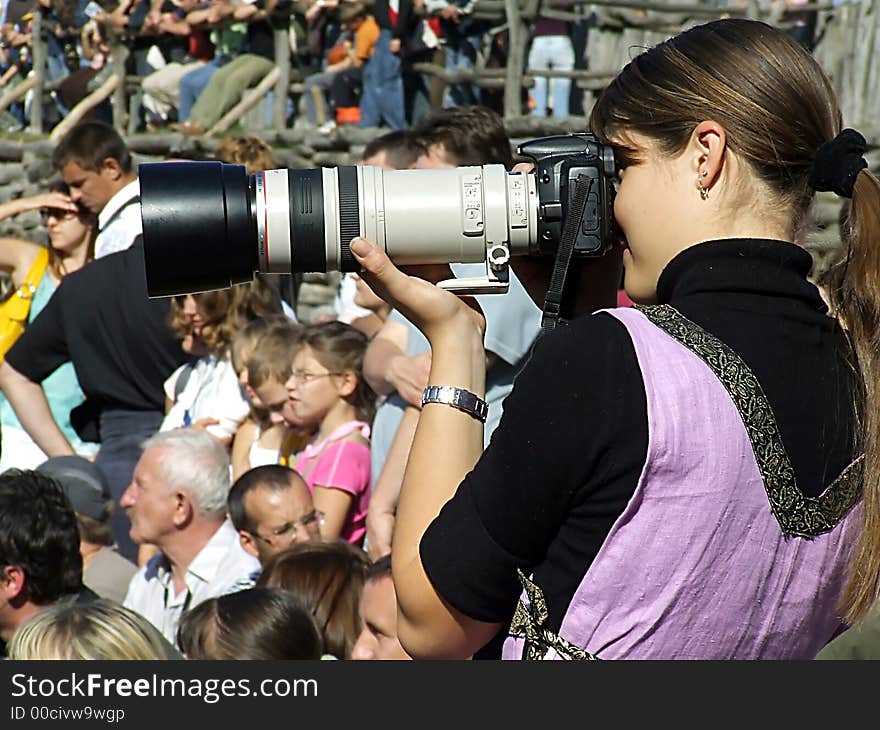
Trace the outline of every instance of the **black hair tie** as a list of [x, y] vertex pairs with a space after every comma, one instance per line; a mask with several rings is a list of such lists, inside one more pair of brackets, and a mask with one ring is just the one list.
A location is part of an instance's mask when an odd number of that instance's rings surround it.
[[832, 140], [821, 145], [818, 150], [812, 164], [809, 182], [811, 188], [817, 191], [831, 191], [842, 197], [851, 198], [856, 179], [860, 171], [868, 166], [864, 156], [867, 146], [865, 138], [857, 130], [846, 128]]

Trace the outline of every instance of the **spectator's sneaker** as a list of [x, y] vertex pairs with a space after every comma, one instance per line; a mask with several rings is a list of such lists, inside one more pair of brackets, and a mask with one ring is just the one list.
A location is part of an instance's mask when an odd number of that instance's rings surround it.
[[184, 134], [195, 135], [203, 135], [207, 130], [203, 126], [191, 123], [188, 121], [180, 122], [170, 125], [173, 130]]
[[336, 128], [336, 121], [331, 120], [318, 127], [318, 132], [326, 135], [332, 133]]

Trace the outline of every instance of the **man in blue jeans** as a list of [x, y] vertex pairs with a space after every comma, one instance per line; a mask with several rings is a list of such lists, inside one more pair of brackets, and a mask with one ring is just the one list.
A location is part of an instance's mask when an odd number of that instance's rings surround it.
[[393, 11], [388, 0], [376, 0], [373, 10], [375, 19], [380, 29], [380, 34], [373, 55], [365, 66], [363, 77], [363, 92], [360, 104], [361, 120], [359, 124], [364, 127], [378, 127], [384, 122], [391, 130], [403, 129], [406, 125], [404, 98], [403, 72], [401, 58], [406, 51], [406, 40], [420, 19], [414, 14], [411, 0], [399, 0], [397, 11]]
[[[446, 70], [454, 74], [464, 70], [472, 70], [476, 67], [477, 57], [485, 34], [490, 26], [488, 21], [475, 19], [468, 17], [473, 4], [472, 0], [452, 0], [440, 11], [442, 35], [446, 40]], [[470, 80], [458, 83], [448, 84], [444, 96], [444, 107], [479, 105], [481, 101], [480, 88]]]

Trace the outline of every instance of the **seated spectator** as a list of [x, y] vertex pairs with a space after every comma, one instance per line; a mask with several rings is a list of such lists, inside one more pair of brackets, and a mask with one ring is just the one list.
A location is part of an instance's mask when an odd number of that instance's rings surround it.
[[293, 358], [286, 383], [275, 375], [254, 388], [273, 417], [281, 416], [292, 428], [311, 429], [316, 433], [297, 457], [294, 467], [303, 477], [312, 491], [315, 507], [326, 516], [320, 533], [325, 540], [340, 537], [360, 546], [365, 533], [366, 510], [369, 500], [370, 474], [369, 423], [372, 417], [374, 396], [361, 375], [366, 336], [349, 326], [336, 321], [306, 327], [299, 342], [288, 343], [287, 347]]
[[114, 505], [106, 479], [101, 471], [95, 464], [79, 456], [61, 456], [52, 458], [37, 467], [36, 471], [53, 479], [61, 486], [74, 510], [80, 539], [79, 549], [83, 563], [83, 583], [98, 596], [122, 603], [131, 580], [137, 569], [133, 563], [119, 555], [114, 546], [110, 518]]
[[160, 550], [132, 579], [124, 604], [149, 619], [170, 642], [174, 643], [181, 614], [208, 598], [251, 587], [253, 574], [260, 570], [259, 562], [241, 548], [238, 534], [226, 517], [226, 501], [229, 489], [229, 460], [225, 449], [211, 436], [191, 429], [178, 429], [158, 434], [146, 442], [132, 482], [120, 501], [131, 519], [131, 538], [137, 543], [153, 544]]
[[338, 13], [340, 22], [345, 32], [338, 44], [328, 53], [328, 64], [322, 73], [310, 75], [305, 81], [304, 98], [309, 121], [327, 131], [331, 130], [341, 118], [337, 118], [341, 110], [349, 111], [358, 108], [363, 68], [372, 55], [380, 32], [375, 20], [361, 2], [346, 2], [341, 5]]
[[[23, 49], [14, 48], [8, 40], [2, 40], [0, 44], [0, 89], [11, 89], [23, 81], [30, 71], [31, 63], [27, 54], [27, 48]], [[19, 129], [25, 125], [25, 106], [23, 101], [17, 101], [9, 106], [9, 118], [4, 119], [4, 124], [13, 129]]]
[[397, 603], [391, 569], [391, 556], [387, 555], [370, 564], [360, 603], [360, 616], [363, 627], [352, 652], [352, 660], [402, 660], [411, 659], [401, 645], [397, 635]]
[[246, 90], [258, 83], [274, 68], [274, 32], [268, 21], [278, 5], [278, 0], [267, 0], [258, 7], [258, 3], [244, 3], [233, 6], [231, 17], [235, 20], [248, 22], [246, 52], [234, 58], [215, 71], [199, 96], [185, 122], [176, 128], [188, 134], [201, 134], [210, 130], [239, 101]]
[[174, 297], [171, 307], [171, 327], [175, 335], [182, 340], [181, 347], [186, 353], [199, 358], [175, 370], [165, 382], [165, 392], [170, 405], [161, 426], [160, 431], [183, 427], [202, 428], [229, 447], [237, 429], [247, 416], [250, 408], [230, 359], [230, 346], [237, 332], [248, 322], [260, 317], [281, 313], [280, 300], [274, 291], [256, 278], [251, 284], [243, 284], [224, 290]]
[[300, 329], [285, 316], [269, 316], [249, 322], [234, 338], [230, 352], [232, 365], [238, 377], [241, 386], [250, 404], [250, 413], [237, 430], [233, 440], [231, 456], [234, 480], [252, 468], [267, 464], [291, 464], [292, 431], [278, 414], [274, 419], [252, 387], [250, 372], [252, 368], [250, 364], [254, 353], [265, 336], [272, 340], [280, 337], [286, 342], [289, 337], [296, 340]]
[[12, 469], [0, 474], [0, 602], [0, 641], [8, 641], [19, 626], [62, 599], [89, 601], [96, 597], [82, 585], [82, 560], [79, 550], [79, 537], [74, 513], [60, 486], [53, 479], [35, 472]]
[[67, 602], [53, 606], [21, 626], [12, 637], [9, 647], [9, 658], [19, 660], [154, 660], [181, 659], [180, 655], [156, 630], [148, 621], [135, 612], [109, 600], [100, 599], [84, 605]]
[[187, 612], [182, 618], [178, 634], [178, 643], [183, 654], [190, 660], [316, 660], [321, 658], [322, 641], [313, 617], [297, 597], [288, 591], [274, 588], [256, 588], [209, 599]]
[[312, 614], [322, 638], [322, 654], [329, 654], [339, 659], [349, 659], [360, 630], [358, 607], [368, 567], [368, 561], [362, 551], [340, 540], [327, 542], [310, 542], [294, 546], [276, 555], [267, 562], [257, 582], [258, 587], [280, 588], [293, 593]]
[[208, 38], [208, 33], [205, 29], [193, 27], [187, 20], [188, 13], [198, 6], [198, 0], [177, 0], [162, 7], [168, 8], [166, 12], [160, 12], [155, 29], [165, 37], [177, 40], [171, 47], [168, 64], [143, 79], [142, 86], [144, 93], [143, 103], [147, 113], [148, 130], [168, 121], [180, 104], [180, 82], [187, 74], [199, 69], [213, 58], [214, 49]]
[[[112, 67], [108, 64], [110, 60], [110, 50], [108, 30], [105, 24], [90, 20], [82, 27], [80, 34], [84, 60], [88, 63], [66, 75], [59, 84], [57, 96], [63, 109], [68, 112], [87, 97], [101, 85], [112, 72]], [[81, 119], [85, 122], [100, 122], [112, 125], [112, 108], [109, 100], [105, 100], [88, 111]]]
[[297, 543], [320, 540], [320, 524], [324, 516], [315, 510], [308, 486], [294, 470], [278, 465], [268, 465], [255, 468], [247, 472], [233, 484], [228, 497], [228, 513], [233, 525], [238, 531], [243, 549], [258, 559], [263, 566], [272, 556]]
[[82, 3], [69, 0], [62, 2], [48, 0], [38, 0], [35, 10], [41, 13], [42, 26], [46, 41], [46, 78], [50, 81], [56, 81], [63, 78], [73, 71], [79, 68], [79, 56], [76, 48], [78, 37], [77, 27], [78, 15], [76, 6]]
[[[8, 238], [0, 239], [0, 267], [9, 273], [16, 290], [4, 308], [12, 301], [30, 305], [26, 313], [26, 322], [31, 323], [43, 309], [64, 276], [78, 270], [92, 260], [97, 226], [95, 215], [71, 202], [66, 184], [59, 181], [49, 184], [49, 193], [13, 200], [0, 205], [0, 219], [38, 209], [43, 214], [49, 237], [48, 248], [32, 242]], [[98, 445], [84, 442], [71, 425], [71, 410], [82, 404], [84, 398], [72, 364], [66, 362], [43, 381], [44, 391], [53, 417], [76, 453], [94, 455]], [[25, 430], [5, 396], [0, 395], [0, 419], [3, 447], [0, 457], [0, 471], [10, 468], [31, 469], [46, 459], [46, 455]]]
[[178, 122], [171, 125], [172, 129], [185, 130], [192, 108], [216, 71], [243, 52], [247, 41], [247, 27], [245, 23], [237, 22], [229, 22], [235, 10], [235, 5], [224, 0], [209, 0], [209, 2], [189, 12], [186, 16], [186, 22], [193, 28], [208, 34], [211, 44], [214, 48], [214, 56], [209, 62], [183, 76], [179, 85]]

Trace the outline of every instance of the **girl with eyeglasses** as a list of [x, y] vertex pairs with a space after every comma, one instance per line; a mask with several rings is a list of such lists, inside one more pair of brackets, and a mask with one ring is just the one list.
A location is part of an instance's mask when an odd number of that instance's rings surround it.
[[[26, 322], [31, 323], [44, 307], [64, 276], [80, 269], [93, 259], [97, 225], [96, 216], [72, 202], [66, 185], [60, 181], [50, 183], [48, 192], [0, 204], [0, 221], [23, 214], [39, 210], [48, 234], [48, 246], [16, 238], [0, 238], [0, 267], [10, 278], [14, 289], [10, 297], [31, 300]], [[70, 411], [85, 400], [72, 365], [68, 362], [42, 382], [53, 416], [76, 451], [85, 456], [95, 453], [96, 446], [82, 441], [71, 424]], [[8, 401], [0, 394], [0, 426], [2, 430], [2, 454], [0, 458], [0, 471], [10, 468], [34, 468], [47, 458], [22, 427]], [[1, 356], [14, 342], [6, 341]]]
[[366, 336], [352, 327], [338, 322], [328, 322], [305, 328], [287, 383], [289, 409], [301, 428], [316, 428], [316, 434], [298, 456], [294, 466], [312, 490], [315, 507], [326, 516], [320, 533], [326, 539], [339, 537], [357, 546], [363, 542], [370, 489], [370, 429], [375, 397], [362, 375], [362, 365], [367, 343]]

